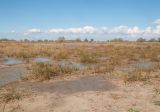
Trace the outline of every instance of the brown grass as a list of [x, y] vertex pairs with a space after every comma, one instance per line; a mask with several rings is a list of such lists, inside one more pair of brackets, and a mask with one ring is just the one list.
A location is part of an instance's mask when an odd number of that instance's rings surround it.
[[[157, 62], [156, 63], [160, 61], [160, 43], [150, 43], [122, 42], [114, 42], [106, 43], [108, 42], [90, 43], [77, 42], [73, 43], [63, 43], [65, 42], [60, 43], [56, 42], [36, 43], [14, 42], [0, 42], [0, 56], [1, 58], [6, 57], [10, 57], [21, 58], [27, 61], [32, 58], [37, 57], [47, 57], [51, 59], [58, 60], [64, 60], [75, 61], [80, 62], [86, 64], [96, 64], [96, 66], [94, 72], [96, 73], [100, 73], [113, 72], [115, 69], [115, 67], [119, 67], [125, 65], [138, 62], [141, 60], [145, 60], [153, 62]], [[32, 69], [32, 73], [30, 74], [35, 74], [34, 77], [36, 78], [40, 76], [43, 79], [49, 79], [53, 76], [59, 74], [72, 73], [70, 72], [75, 71], [75, 68], [67, 67], [68, 66], [63, 67], [56, 65], [54, 65], [54, 67], [50, 65], [33, 65], [31, 69]], [[160, 67], [156, 67], [143, 71], [136, 71], [132, 72], [130, 76], [126, 76], [126, 80], [143, 80], [147, 79], [148, 76], [144, 75], [152, 71], [158, 70]], [[108, 60], [98, 60], [101, 58], [108, 58]], [[42, 73], [43, 75], [40, 74]]]
[[27, 69], [29, 69], [29, 73], [28, 73], [27, 77], [24, 77], [23, 80], [34, 80], [41, 81], [48, 80], [55, 77], [55, 76], [59, 76], [65, 74], [70, 74], [76, 71], [78, 71], [78, 68], [77, 68], [70, 66], [65, 65], [63, 66], [56, 64], [52, 65], [54, 64], [42, 63], [34, 63]]

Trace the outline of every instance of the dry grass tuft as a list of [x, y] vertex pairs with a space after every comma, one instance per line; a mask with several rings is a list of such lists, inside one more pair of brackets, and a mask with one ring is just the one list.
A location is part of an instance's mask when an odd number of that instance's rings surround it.
[[154, 101], [153, 103], [155, 104], [153, 105], [160, 106], [160, 101]]
[[84, 51], [80, 51], [79, 55], [80, 59], [80, 62], [85, 63], [96, 63], [97, 61], [96, 54], [90, 52]]
[[150, 78], [150, 74], [149, 73], [144, 71], [141, 69], [137, 69], [133, 71], [128, 73], [128, 74], [124, 76], [124, 80], [125, 82], [129, 82], [142, 81], [148, 81]]
[[0, 89], [0, 104], [4, 104], [3, 109], [2, 107], [2, 112], [6, 111], [5, 110], [5, 108], [8, 103], [17, 101], [21, 100], [26, 97], [30, 96], [31, 91], [26, 90], [22, 89], [17, 89], [16, 87], [12, 86], [9, 87]]
[[141, 112], [135, 109], [131, 108], [127, 111], [130, 112]]
[[28, 76], [23, 79], [28, 80], [34, 80], [41, 81], [48, 80], [54, 77], [55, 76], [61, 75], [64, 74], [70, 74], [76, 71], [78, 71], [78, 68], [77, 68], [70, 66], [66, 65], [62, 66], [57, 64], [54, 65], [46, 63], [34, 63], [29, 67], [29, 71]]
[[55, 53], [54, 58], [57, 59], [67, 59], [69, 55], [68, 54], [67, 50], [60, 50], [56, 52]]
[[23, 96], [20, 91], [18, 91], [15, 87], [11, 87], [6, 89], [1, 89], [0, 92], [1, 90], [0, 95], [0, 102], [7, 103], [11, 101], [20, 100], [22, 97]]

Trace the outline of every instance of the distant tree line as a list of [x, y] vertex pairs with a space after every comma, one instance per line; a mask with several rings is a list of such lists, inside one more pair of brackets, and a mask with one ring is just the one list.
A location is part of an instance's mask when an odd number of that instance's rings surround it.
[[[90, 39], [86, 38], [82, 40], [81, 38], [77, 38], [73, 40], [67, 40], [65, 37], [61, 36], [63, 37], [58, 37], [57, 40], [51, 40], [47, 39], [41, 40], [42, 39], [36, 40], [28, 40], [30, 39], [18, 40], [21, 42], [94, 42], [94, 39], [92, 38]], [[158, 38], [152, 38], [147, 40], [147, 39], [141, 37], [137, 39], [136, 42], [160, 42], [160, 37]], [[125, 40], [122, 38], [114, 38], [106, 41], [111, 42], [126, 42], [130, 40]], [[0, 40], [1, 42], [4, 41], [17, 41], [13, 39], [1, 38]]]
[[13, 39], [1, 38], [0, 41], [17, 41]]
[[[160, 42], [160, 37], [158, 38], [152, 38], [147, 40], [147, 39], [141, 37], [137, 39], [136, 42]], [[125, 42], [130, 40], [123, 40], [123, 38], [115, 38], [107, 41], [112, 42]]]
[[140, 42], [160, 42], [160, 37], [156, 39], [157, 38], [152, 38], [148, 40], [147, 40], [144, 38], [141, 37], [139, 38], [135, 41]]

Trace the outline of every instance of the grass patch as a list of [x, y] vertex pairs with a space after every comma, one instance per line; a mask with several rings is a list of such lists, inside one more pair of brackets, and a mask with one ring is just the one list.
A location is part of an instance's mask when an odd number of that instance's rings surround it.
[[131, 108], [126, 112], [141, 112], [135, 109]]
[[5, 105], [3, 106], [2, 111], [3, 112], [5, 111], [5, 108], [8, 103], [18, 101], [25, 97], [29, 96], [30, 94], [30, 92], [23, 89], [17, 89], [16, 87], [12, 86], [6, 88], [0, 89], [0, 103]]
[[56, 76], [64, 74], [70, 74], [76, 71], [78, 71], [78, 68], [72, 67], [73, 66], [64, 65], [64, 66], [56, 64], [54, 65], [46, 63], [33, 63], [29, 68], [29, 72], [27, 77], [23, 78], [26, 80], [34, 80], [41, 81], [48, 80], [54, 77], [55, 76]]
[[109, 62], [102, 64], [94, 68], [96, 74], [97, 73], [108, 73], [106, 72], [110, 73], [114, 71], [116, 65], [112, 62], [114, 61], [109, 61]]
[[20, 91], [18, 91], [15, 87], [11, 87], [6, 89], [1, 89], [0, 92], [1, 90], [0, 95], [0, 102], [6, 103], [10, 103], [8, 102], [13, 101], [22, 99], [22, 95], [23, 96]]
[[85, 63], [96, 63], [97, 61], [96, 54], [90, 52], [86, 52], [82, 51], [79, 53], [80, 61], [80, 62]]
[[53, 75], [52, 71], [53, 72], [51, 65], [46, 63], [33, 63], [29, 68], [29, 76], [28, 74], [27, 79], [36, 80], [42, 81], [45, 80], [49, 80], [51, 76], [52, 75]]
[[125, 75], [124, 80], [125, 82], [129, 82], [142, 81], [148, 81], [150, 79], [149, 72], [142, 71], [144, 70], [142, 69], [137, 69], [133, 71], [128, 73], [129, 74]]
[[54, 56], [55, 59], [67, 59], [68, 57], [68, 52], [65, 50], [60, 50], [56, 52]]
[[79, 69], [75, 67], [67, 65], [63, 65], [62, 67], [62, 65], [58, 65], [57, 68], [57, 73], [66, 74], [70, 74], [75, 71], [78, 71]]

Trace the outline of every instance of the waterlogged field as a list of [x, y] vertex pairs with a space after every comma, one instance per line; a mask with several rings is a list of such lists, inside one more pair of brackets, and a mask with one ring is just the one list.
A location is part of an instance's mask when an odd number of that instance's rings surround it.
[[160, 43], [156, 42], [83, 42], [75, 42], [69, 43], [61, 42], [44, 42], [40, 43], [36, 42], [35, 43], [27, 42], [1, 42], [0, 45], [0, 112], [15, 112], [19, 111], [28, 112], [32, 112], [36, 111], [43, 112], [159, 112], [160, 108]]

